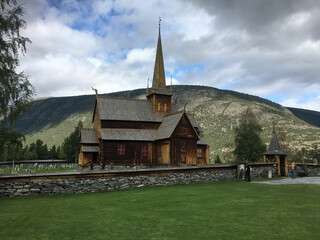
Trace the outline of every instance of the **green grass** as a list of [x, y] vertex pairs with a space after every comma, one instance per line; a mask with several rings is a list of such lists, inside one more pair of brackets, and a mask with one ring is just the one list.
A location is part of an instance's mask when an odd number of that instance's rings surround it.
[[78, 194], [6, 198], [0, 199], [0, 233], [1, 239], [260, 239], [319, 239], [320, 233], [320, 206], [319, 201], [320, 187], [315, 185], [269, 185], [240, 182], [222, 182], [205, 184], [181, 185], [85, 194]]

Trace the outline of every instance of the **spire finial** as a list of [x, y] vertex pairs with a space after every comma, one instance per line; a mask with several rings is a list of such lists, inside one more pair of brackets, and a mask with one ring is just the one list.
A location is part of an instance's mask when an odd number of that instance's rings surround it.
[[95, 91], [96, 97], [97, 99], [98, 95], [98, 90], [95, 88], [91, 87], [91, 89]]
[[147, 84], [146, 95], [150, 94], [149, 93], [149, 77], [147, 80]]
[[152, 91], [156, 91], [160, 89], [166, 89], [165, 74], [164, 66], [162, 49], [161, 38], [160, 27], [161, 19], [159, 16], [159, 33], [157, 47], [156, 51], [156, 55], [154, 71], [152, 85]]

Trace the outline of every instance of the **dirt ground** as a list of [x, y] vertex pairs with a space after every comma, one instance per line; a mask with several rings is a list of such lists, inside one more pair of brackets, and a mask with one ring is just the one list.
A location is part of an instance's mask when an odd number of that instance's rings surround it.
[[313, 184], [320, 185], [320, 177], [303, 177], [292, 179], [291, 177], [287, 177], [279, 180], [261, 181], [262, 182], [257, 181], [251, 182], [254, 183], [271, 184]]

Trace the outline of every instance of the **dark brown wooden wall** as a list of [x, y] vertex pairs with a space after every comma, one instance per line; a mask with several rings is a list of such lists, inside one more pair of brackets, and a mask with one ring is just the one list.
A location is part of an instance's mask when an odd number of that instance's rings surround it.
[[131, 129], [158, 129], [161, 123], [149, 122], [144, 122], [138, 121], [140, 122], [128, 121], [109, 121], [103, 120], [101, 124], [102, 126], [102, 128], [112, 128]]
[[[120, 141], [103, 141], [103, 158], [102, 158], [105, 162], [106, 164], [110, 164], [112, 162], [116, 165], [138, 165], [142, 164], [145, 165], [152, 164], [153, 143], [145, 142]], [[117, 155], [117, 145], [120, 144], [125, 144], [125, 155]], [[142, 146], [144, 145], [148, 145], [149, 149], [149, 155], [147, 156], [143, 156], [142, 153]]]
[[198, 139], [197, 135], [190, 122], [187, 118], [188, 117], [184, 114], [181, 119], [177, 126], [172, 135], [173, 138], [191, 138]]
[[207, 146], [204, 146], [200, 145], [202, 146], [198, 146], [196, 147], [202, 149], [203, 156], [202, 157], [198, 157], [197, 155], [197, 163], [200, 164], [206, 164], [206, 150]]
[[[148, 96], [148, 100], [151, 102], [152, 106], [153, 112], [160, 113], [170, 114], [172, 111], [171, 95], [164, 95], [158, 94], [155, 94]], [[162, 107], [159, 111], [158, 106], [159, 102], [161, 105], [162, 106], [167, 105], [167, 107], [166, 112]]]
[[[172, 139], [171, 140], [171, 164], [176, 165], [181, 165], [185, 164], [189, 165], [193, 165], [197, 164], [196, 152], [197, 148], [197, 143], [196, 145], [197, 140], [195, 139], [174, 138]], [[182, 142], [186, 143], [185, 144], [185, 148], [182, 148]]]

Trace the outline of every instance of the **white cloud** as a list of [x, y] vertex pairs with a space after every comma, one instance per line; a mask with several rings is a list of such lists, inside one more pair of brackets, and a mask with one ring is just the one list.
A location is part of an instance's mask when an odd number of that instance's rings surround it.
[[303, 100], [301, 98], [297, 97], [292, 97], [285, 100], [280, 103], [281, 105], [289, 107], [302, 108], [309, 109], [313, 110], [320, 111], [320, 95], [317, 96], [307, 101], [300, 102]]
[[[280, 0], [270, 4], [269, 0], [253, 2], [249, 0], [235, 1], [204, 0], [194, 1], [183, 1], [177, 0], [167, 1], [121, 0], [113, 1], [103, 0], [80, 2], [73, 0], [65, 0], [49, 3], [44, 0], [25, 1], [27, 29], [23, 34], [31, 39], [33, 43], [28, 48], [26, 57], [21, 57], [21, 68], [28, 74], [38, 93], [38, 97], [72, 95], [92, 93], [91, 86], [98, 88], [100, 92], [108, 92], [145, 87], [147, 79], [152, 78], [157, 37], [158, 15], [162, 17], [162, 40], [165, 66], [170, 75], [166, 77], [168, 85], [172, 74], [174, 84], [195, 84], [226, 88], [258, 95], [270, 95], [280, 93], [294, 105], [319, 110], [318, 97], [314, 97], [314, 91], [320, 91], [319, 68], [320, 33], [319, 18], [320, 6], [311, 0], [300, 1], [296, 0]], [[300, 102], [308, 93], [311, 98], [306, 102]]]

